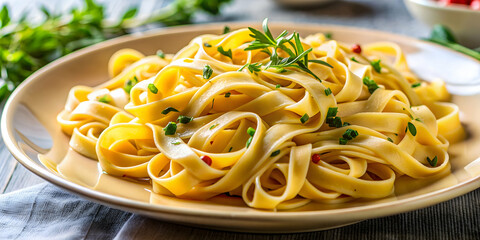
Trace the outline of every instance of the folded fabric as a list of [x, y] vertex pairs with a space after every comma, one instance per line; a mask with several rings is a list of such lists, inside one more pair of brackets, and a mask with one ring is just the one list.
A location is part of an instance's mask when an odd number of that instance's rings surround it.
[[428, 208], [389, 217], [369, 220], [342, 228], [316, 232], [292, 234], [261, 234], [237, 233], [202, 229], [173, 224], [152, 219], [115, 209], [91, 202], [80, 197], [69, 193], [49, 183], [44, 183], [0, 196], [0, 239], [171, 239], [426, 239], [480, 239], [480, 190]]

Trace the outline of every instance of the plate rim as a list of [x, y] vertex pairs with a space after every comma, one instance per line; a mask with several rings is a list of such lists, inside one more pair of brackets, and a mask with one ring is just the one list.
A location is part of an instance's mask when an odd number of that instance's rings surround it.
[[[36, 163], [20, 150], [14, 140], [14, 131], [12, 126], [14, 107], [21, 103], [15, 97], [40, 76], [48, 73], [50, 69], [73, 60], [77, 57], [91, 52], [98, 51], [105, 47], [145, 38], [154, 37], [160, 35], [187, 32], [194, 32], [200, 30], [220, 30], [227, 24], [233, 29], [249, 26], [259, 26], [261, 23], [249, 21], [250, 22], [220, 22], [172, 27], [149, 30], [144, 32], [130, 34], [112, 39], [87, 47], [55, 60], [34, 73], [18, 86], [16, 90], [11, 94], [5, 105], [2, 113], [0, 130], [5, 145], [15, 158], [19, 162], [31, 172], [51, 183], [73, 193], [102, 204], [123, 209], [129, 211], [152, 211], [159, 214], [178, 214], [195, 217], [225, 218], [243, 220], [267, 220], [280, 221], [278, 217], [301, 218], [312, 218], [321, 219], [341, 214], [350, 220], [356, 214], [356, 218], [367, 219], [397, 214], [423, 208], [437, 204], [465, 194], [480, 187], [480, 175], [471, 179], [449, 187], [399, 200], [337, 209], [280, 212], [259, 210], [230, 213], [226, 211], [162, 205], [142, 202], [122, 197], [104, 193], [85, 187], [67, 180], [51, 172], [43, 166]], [[378, 30], [329, 24], [318, 24], [295, 22], [271, 22], [269, 26], [280, 26], [293, 29], [301, 24], [302, 28], [309, 27], [316, 29], [334, 29], [340, 31], [358, 31], [367, 32], [383, 38], [400, 39], [426, 44], [452, 52], [480, 64], [480, 61], [442, 46], [407, 36]], [[367, 216], [362, 215], [368, 212]]]

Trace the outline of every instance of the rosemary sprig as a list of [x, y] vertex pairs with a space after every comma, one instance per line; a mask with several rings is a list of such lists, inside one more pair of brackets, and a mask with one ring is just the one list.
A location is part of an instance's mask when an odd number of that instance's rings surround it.
[[[312, 50], [312, 48], [304, 50], [299, 34], [295, 32], [289, 35], [287, 31], [284, 31], [278, 36], [274, 38], [268, 26], [268, 19], [266, 18], [263, 22], [262, 26], [263, 30], [263, 33], [256, 29], [249, 27], [251, 34], [249, 35], [255, 39], [245, 49], [245, 51], [249, 51], [261, 49], [261, 51], [267, 53], [270, 57], [270, 61], [265, 65], [265, 69], [271, 68], [275, 68], [280, 72], [286, 71], [285, 68], [296, 68], [309, 74], [316, 78], [317, 80], [321, 81], [321, 79], [312, 72], [308, 67], [308, 63], [311, 62], [318, 63], [333, 68], [331, 65], [321, 60], [309, 60], [308, 55]], [[285, 58], [279, 57], [279, 49], [287, 53], [289, 56]], [[270, 51], [272, 47], [274, 51]]]

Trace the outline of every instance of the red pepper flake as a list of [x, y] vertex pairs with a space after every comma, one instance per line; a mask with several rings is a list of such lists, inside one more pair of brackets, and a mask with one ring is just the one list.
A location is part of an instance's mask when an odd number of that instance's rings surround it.
[[122, 177], [126, 177], [128, 175], [124, 174], [123, 173]]
[[351, 50], [355, 53], [360, 54], [362, 51], [361, 46], [358, 44], [354, 44], [351, 48]]
[[212, 159], [208, 156], [202, 156], [199, 158], [207, 164], [207, 165], [211, 166], [212, 162]]
[[313, 163], [317, 164], [321, 159], [319, 154], [313, 154], [311, 158]]
[[211, 146], [213, 143], [213, 141], [210, 141]]

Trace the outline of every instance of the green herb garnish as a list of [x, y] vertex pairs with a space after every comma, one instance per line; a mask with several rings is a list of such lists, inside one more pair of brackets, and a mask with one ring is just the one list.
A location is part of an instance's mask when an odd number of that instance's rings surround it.
[[387, 137], [387, 140], [393, 143], [393, 140], [389, 137]]
[[178, 141], [176, 141], [171, 143], [174, 145], [178, 145], [182, 142]]
[[430, 38], [426, 39], [425, 40], [433, 42], [444, 46], [472, 57], [478, 60], [480, 60], [480, 51], [476, 50], [470, 49], [457, 43], [457, 42], [451, 31], [446, 26], [440, 25], [435, 25], [433, 28]]
[[363, 84], [367, 86], [368, 90], [371, 94], [377, 89], [379, 88], [379, 87], [374, 80], [371, 79], [367, 76], [363, 78]]
[[234, 147], [230, 147], [228, 151], [229, 152], [231, 152], [233, 148]]
[[158, 50], [156, 53], [157, 56], [163, 59], [165, 58], [165, 54], [162, 50]]
[[180, 115], [177, 119], [178, 122], [184, 124], [186, 124], [192, 121], [193, 119], [193, 117], [186, 116], [182, 115]]
[[427, 160], [429, 164], [433, 167], [436, 167], [438, 160], [436, 155], [433, 159], [430, 159], [428, 156], [426, 160]]
[[[311, 75], [320, 81], [321, 81], [308, 67], [309, 60], [308, 55], [313, 49], [304, 50], [300, 40], [299, 34], [295, 32], [289, 36], [287, 31], [283, 31], [280, 35], [274, 38], [268, 27], [268, 19], [265, 19], [262, 25], [263, 33], [253, 28], [249, 27], [251, 34], [249, 35], [255, 39], [244, 51], [248, 51], [260, 49], [270, 56], [270, 61], [264, 66], [267, 68], [276, 68], [279, 72], [283, 72], [288, 67], [299, 69]], [[278, 49], [280, 49], [287, 53], [290, 57], [283, 58], [278, 55]], [[326, 63], [320, 60], [312, 60], [317, 63], [324, 64]], [[273, 51], [272, 51], [268, 48], [273, 48]], [[293, 51], [289, 48], [292, 47]]]
[[410, 133], [414, 136], [416, 136], [417, 132], [416, 128], [414, 124], [410, 122], [408, 122], [407, 127], [408, 131], [410, 131]]
[[98, 101], [104, 103], [109, 104], [112, 100], [110, 96], [108, 95], [104, 95], [98, 99]]
[[205, 65], [203, 69], [203, 77], [204, 79], [208, 79], [212, 76], [213, 72], [213, 70], [209, 65]]
[[357, 58], [353, 57], [350, 59], [355, 62], [359, 63], [359, 61], [355, 59]]
[[418, 83], [414, 83], [410, 86], [413, 88], [415, 88], [421, 86], [421, 83], [417, 82]]
[[343, 122], [342, 126], [349, 126], [352, 125], [348, 122]]
[[328, 88], [324, 90], [326, 96], [330, 96], [328, 95], [332, 94], [332, 92], [330, 88]]
[[253, 137], [251, 137], [247, 140], [246, 145], [246, 147], [247, 149], [250, 145], [253, 139]]
[[336, 116], [338, 112], [338, 107], [330, 107], [327, 112], [327, 118], [331, 118]]
[[135, 75], [133, 78], [126, 81], [123, 88], [127, 93], [130, 93], [132, 88], [139, 82], [137, 77]]
[[280, 84], [276, 84], [275, 88], [277, 89], [281, 87], [281, 85]]
[[248, 134], [253, 137], [256, 131], [254, 128], [250, 127], [247, 129], [247, 134]]
[[177, 127], [176, 123], [174, 122], [169, 122], [165, 128], [163, 128], [163, 129], [165, 133], [165, 135], [174, 135], [176, 133]]
[[228, 26], [224, 26], [223, 33], [224, 34], [231, 32], [230, 31], [230, 27]]
[[323, 35], [328, 39], [332, 39], [332, 33], [328, 32]]
[[377, 73], [381, 73], [381, 70], [382, 68], [380, 64], [381, 60], [379, 59], [377, 60], [373, 60], [375, 61], [370, 62], [371, 65]]
[[210, 44], [206, 42], [207, 43], [202, 44], [206, 47], [212, 47], [212, 45], [210, 45]]
[[163, 115], [166, 115], [171, 112], [179, 112], [178, 110], [172, 107], [168, 107], [161, 112]]
[[232, 95], [230, 94], [232, 93], [229, 92], [225, 93], [224, 97], [227, 98], [228, 98]]
[[210, 126], [209, 130], [211, 130], [217, 126], [219, 124], [215, 124], [211, 126]]
[[303, 124], [309, 120], [309, 116], [306, 112], [300, 119], [301, 123]]
[[228, 51], [225, 51], [222, 46], [219, 46], [217, 49], [218, 52], [223, 55], [227, 57], [228, 57], [233, 60], [232, 56], [232, 52], [231, 49], [228, 49]]
[[152, 83], [151, 82], [148, 86], [148, 88], [150, 91], [151, 92], [154, 94], [157, 94], [158, 92], [158, 90], [156, 86]]
[[349, 128], [350, 129], [347, 129], [339, 140], [339, 144], [344, 145], [348, 142], [347, 141], [351, 140], [355, 138], [359, 135], [357, 131]]
[[270, 157], [274, 157], [280, 154], [280, 150], [277, 150], [273, 152], [272, 153], [270, 156]]

